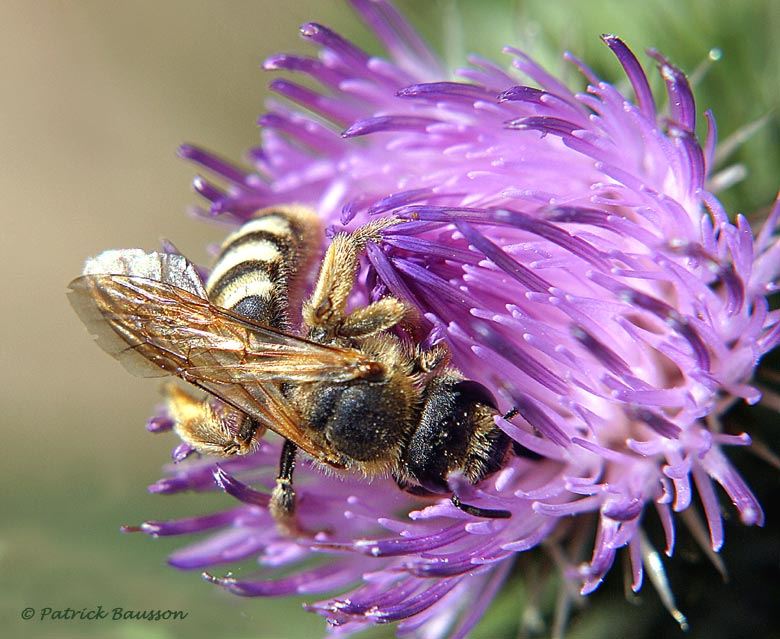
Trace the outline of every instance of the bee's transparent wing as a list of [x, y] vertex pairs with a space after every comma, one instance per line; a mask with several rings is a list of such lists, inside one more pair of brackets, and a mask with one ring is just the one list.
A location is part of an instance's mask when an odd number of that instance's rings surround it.
[[131, 303], [124, 297], [111, 299], [112, 291], [103, 291], [97, 283], [97, 277], [126, 275], [164, 282], [186, 291], [197, 297], [206, 298], [205, 289], [194, 265], [181, 255], [155, 252], [147, 253], [140, 249], [107, 250], [86, 262], [82, 277], [72, 282], [68, 297], [72, 306], [102, 349], [120, 361], [127, 370], [136, 375], [148, 377], [158, 377], [170, 374], [166, 364], [175, 365], [156, 358], [160, 353], [148, 352], [143, 343], [120, 317], [112, 318], [106, 316], [105, 310], [112, 306], [119, 307], [123, 302]]
[[[103, 349], [127, 365], [131, 372], [145, 376], [176, 375], [188, 380], [194, 379], [219, 383], [346, 382], [357, 379], [376, 379], [384, 372], [384, 366], [355, 349], [334, 347], [309, 341], [257, 323], [212, 304], [205, 299], [172, 285], [146, 278], [122, 275], [83, 275], [70, 284], [70, 302]], [[137, 364], [137, 354], [162, 371], [152, 371]]]
[[[102, 348], [121, 362], [132, 373], [147, 376], [175, 375], [204, 389], [256, 419], [263, 425], [291, 440], [308, 453], [337, 466], [335, 457], [315, 446], [300, 425], [296, 412], [275, 385], [284, 382], [295, 383], [325, 381], [336, 383], [365, 378], [376, 379], [383, 374], [385, 367], [354, 349], [338, 348], [315, 343], [256, 323], [212, 304], [207, 300], [194, 267], [180, 256], [174, 270], [146, 271], [151, 277], [122, 273], [102, 273], [94, 269], [71, 282], [69, 295], [72, 305]], [[164, 278], [184, 284], [185, 288], [158, 278]], [[158, 260], [171, 268], [168, 258]], [[186, 272], [191, 268], [195, 281]]]

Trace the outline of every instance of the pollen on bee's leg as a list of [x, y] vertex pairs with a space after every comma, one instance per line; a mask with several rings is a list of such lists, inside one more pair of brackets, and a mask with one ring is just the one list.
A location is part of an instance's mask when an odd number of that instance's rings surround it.
[[309, 530], [301, 524], [299, 516], [296, 512], [296, 494], [290, 483], [283, 480], [277, 480], [276, 486], [272, 492], [269, 506], [269, 510], [274, 520], [278, 532], [281, 536], [289, 538], [303, 538], [312, 539], [319, 538], [322, 534], [329, 535], [329, 531], [317, 531]]
[[400, 301], [392, 297], [386, 297], [367, 306], [359, 308], [345, 317], [338, 328], [337, 332], [341, 337], [363, 338], [390, 329], [401, 321], [406, 313], [408, 307]]
[[189, 393], [172, 382], [164, 386], [162, 391], [166, 401], [166, 409], [174, 430], [183, 443], [174, 450], [174, 461], [180, 461], [194, 452], [202, 454], [224, 457], [247, 454], [253, 451], [255, 440], [264, 433], [259, 424], [243, 413], [213, 398], [199, 398]]
[[180, 388], [176, 383], [167, 383], [162, 387], [161, 391], [165, 401], [169, 417], [173, 424], [174, 429], [179, 423], [190, 421], [200, 416], [204, 412], [203, 401]]
[[260, 423], [241, 413], [232, 412], [227, 417], [235, 418], [231, 424], [225, 424], [226, 430], [235, 431], [231, 445], [235, 447], [233, 454], [238, 454], [242, 455], [252, 452], [253, 446], [257, 439], [264, 434], [266, 428], [261, 428]]
[[280, 534], [290, 537], [315, 537], [315, 535], [300, 526], [296, 512], [296, 495], [293, 485], [293, 477], [297, 452], [297, 446], [289, 440], [285, 440], [280, 456], [279, 471], [269, 504], [269, 511], [273, 518]]
[[272, 499], [271, 506], [272, 514], [281, 518], [293, 516], [295, 512], [295, 492], [289, 479], [276, 479], [276, 485], [272, 493]]

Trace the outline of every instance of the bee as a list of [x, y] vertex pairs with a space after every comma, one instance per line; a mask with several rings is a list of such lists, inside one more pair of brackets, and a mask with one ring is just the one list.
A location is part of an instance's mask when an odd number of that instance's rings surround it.
[[449, 365], [448, 349], [440, 345], [426, 351], [393, 331], [411, 312], [398, 298], [389, 296], [348, 311], [348, 299], [357, 279], [360, 256], [369, 242], [379, 242], [381, 230], [399, 221], [387, 217], [353, 231], [335, 235], [326, 251], [310, 297], [295, 310], [291, 300], [301, 299], [306, 277], [321, 241], [321, 227], [315, 212], [304, 207], [283, 206], [262, 210], [226, 239], [204, 286], [195, 266], [180, 254], [148, 253], [135, 249], [105, 252], [87, 262], [83, 274], [70, 284], [69, 300], [100, 346], [134, 373], [146, 376], [176, 376], [207, 393], [202, 400], [169, 383], [165, 388], [169, 410], [180, 438], [200, 453], [223, 456], [249, 453], [269, 428], [285, 439], [269, 509], [281, 529], [296, 531], [293, 474], [298, 449], [326, 468], [361, 471], [366, 477], [392, 476], [401, 488], [417, 494], [446, 494], [459, 509], [478, 517], [507, 518], [510, 512], [480, 508], [464, 503], [451, 492], [446, 478], [457, 471], [474, 484], [501, 468], [510, 452], [510, 438], [495, 426], [496, 403], [489, 390]]

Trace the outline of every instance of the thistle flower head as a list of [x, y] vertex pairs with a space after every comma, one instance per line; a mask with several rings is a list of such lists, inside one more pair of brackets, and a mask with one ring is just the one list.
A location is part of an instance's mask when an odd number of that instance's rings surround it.
[[[390, 293], [419, 309], [423, 343], [448, 342], [456, 366], [468, 377], [493, 388], [507, 417], [496, 422], [515, 442], [516, 456], [500, 471], [474, 487], [457, 475], [449, 480], [458, 494], [479, 507], [511, 511], [511, 519], [481, 520], [458, 510], [446, 500], [424, 500], [399, 491], [393, 481], [331, 476], [303, 461], [296, 480], [302, 526], [323, 532], [313, 539], [283, 537], [277, 530], [267, 509], [280, 446], [265, 440], [256, 454], [218, 464], [206, 458], [179, 463], [151, 489], [155, 492], [222, 490], [236, 500], [229, 510], [184, 520], [142, 524], [153, 536], [212, 531], [211, 536], [172, 555], [173, 566], [217, 572], [226, 564], [255, 557], [262, 568], [258, 577], [208, 577], [238, 595], [324, 594], [310, 608], [326, 617], [334, 631], [347, 632], [374, 623], [400, 622], [398, 631], [462, 638], [477, 621], [510, 571], [515, 555], [596, 521], [591, 559], [564, 558], [565, 574], [587, 594], [598, 586], [621, 549], [627, 550], [636, 590], [652, 552], [641, 532], [644, 518], [659, 517], [672, 555], [677, 514], [690, 509], [698, 493], [715, 552], [725, 538], [717, 492], [724, 490], [745, 525], [763, 524], [763, 510], [724, 452], [729, 446], [750, 444], [749, 435], [723, 433], [718, 417], [734, 400], [759, 401], [750, 380], [757, 361], [780, 341], [780, 317], [766, 301], [777, 288], [780, 246], [773, 234], [779, 206], [756, 236], [742, 215], [733, 222], [708, 186], [717, 138], [712, 113], [705, 113], [706, 133], [697, 133], [695, 101], [685, 75], [658, 52], [649, 52], [666, 87], [667, 112], [661, 112], [639, 59], [615, 36], [605, 36], [632, 88], [627, 95], [597, 77], [583, 62], [567, 54], [588, 85], [577, 94], [518, 49], [506, 48], [510, 69], [476, 57], [452, 79], [401, 16], [385, 1], [351, 0], [387, 51], [388, 58], [373, 57], [319, 23], [303, 25], [301, 35], [318, 46], [319, 56], [275, 55], [264, 66], [316, 80], [319, 90], [277, 77], [270, 87], [287, 100], [262, 115], [263, 145], [249, 153], [254, 167], [246, 171], [200, 148], [185, 145], [180, 152], [225, 185], [198, 176], [194, 187], [209, 203], [201, 213], [242, 222], [259, 208], [295, 202], [313, 206], [334, 230], [352, 229], [378, 216], [399, 216], [408, 222], [385, 229], [382, 244], [368, 246], [354, 302], [361, 305]], [[157, 431], [167, 424], [161, 415], [152, 424]]]

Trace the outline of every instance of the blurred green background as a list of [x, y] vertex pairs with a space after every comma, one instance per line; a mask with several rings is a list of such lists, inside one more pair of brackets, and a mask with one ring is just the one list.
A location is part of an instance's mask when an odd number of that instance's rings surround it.
[[[307, 49], [297, 36], [297, 25], [310, 19], [325, 22], [375, 52], [380, 52], [345, 3], [312, 0], [128, 1], [3, 0], [0, 4], [0, 92], [0, 192], [4, 197], [0, 241], [4, 263], [0, 396], [2, 492], [0, 498], [0, 635], [4, 637], [90, 637], [167, 639], [177, 637], [280, 638], [317, 637], [325, 631], [321, 620], [300, 610], [300, 600], [242, 600], [165, 565], [165, 556], [182, 541], [119, 534], [119, 525], [205, 512], [230, 504], [230, 497], [150, 496], [145, 491], [167, 459], [172, 437], [147, 435], [142, 427], [158, 397], [155, 382], [131, 377], [92, 344], [64, 298], [65, 284], [80, 272], [83, 259], [107, 247], [155, 247], [164, 236], [197, 261], [205, 258], [205, 243], [219, 240], [224, 230], [187, 219], [183, 211], [194, 199], [188, 185], [194, 169], [175, 158], [174, 149], [183, 141], [197, 142], [236, 159], [259, 139], [254, 119], [261, 112], [268, 77], [258, 67], [270, 52]], [[687, 71], [701, 70], [713, 47], [723, 55], [697, 82], [698, 109], [713, 108], [723, 138], [763, 115], [770, 120], [734, 156], [750, 170], [745, 180], [722, 195], [732, 211], [761, 214], [780, 185], [780, 138], [777, 115], [780, 90], [780, 3], [771, 0], [738, 2], [498, 1], [398, 2], [450, 63], [461, 63], [464, 49], [496, 57], [505, 42], [522, 47], [556, 71], [563, 68], [558, 53], [566, 47], [591, 63], [605, 78], [617, 78], [619, 68], [597, 36], [605, 31], [621, 34], [638, 54], [651, 45], [663, 51]], [[772, 599], [740, 595], [778, 581], [777, 478], [744, 456], [741, 460], [768, 510], [768, 531], [743, 530], [735, 523], [727, 523], [726, 561], [736, 568], [728, 585], [682, 541], [671, 576], [684, 583], [687, 572], [703, 571], [705, 586], [676, 593], [695, 624], [689, 636], [729, 637], [728, 612], [717, 601], [746, 602], [738, 614], [777, 636]], [[661, 610], [649, 584], [638, 607], [624, 602], [618, 568], [573, 625], [569, 637], [680, 635]], [[187, 620], [176, 622], [24, 622], [19, 615], [24, 607], [80, 608], [98, 605], [136, 609], [163, 608], [189, 611]], [[473, 637], [514, 637], [523, 606], [523, 582], [518, 576]], [[765, 574], [743, 569], [762, 548], [768, 562]], [[370, 636], [390, 636], [384, 627]]]

